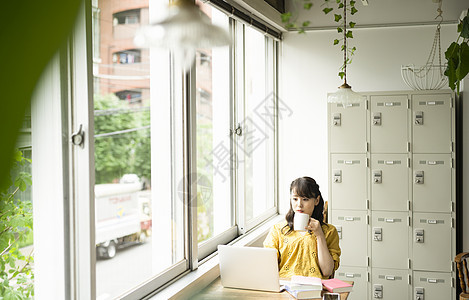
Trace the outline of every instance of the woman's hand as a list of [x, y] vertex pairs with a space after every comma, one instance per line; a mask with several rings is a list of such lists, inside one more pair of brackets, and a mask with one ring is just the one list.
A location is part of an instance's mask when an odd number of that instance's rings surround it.
[[323, 230], [319, 221], [311, 217], [307, 227], [307, 229], [313, 232], [316, 237], [317, 245], [317, 250], [319, 266], [321, 270], [322, 275], [325, 277], [329, 277], [333, 273], [334, 269], [334, 262], [332, 257], [329, 251]]
[[318, 237], [322, 235], [323, 236], [324, 234], [321, 225], [319, 221], [313, 218], [310, 218], [308, 225], [306, 227], [307, 230], [311, 231]]

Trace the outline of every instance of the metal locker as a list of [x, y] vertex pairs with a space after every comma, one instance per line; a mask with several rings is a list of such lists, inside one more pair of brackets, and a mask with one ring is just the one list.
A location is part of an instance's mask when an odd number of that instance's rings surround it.
[[374, 210], [401, 211], [409, 211], [409, 171], [410, 169], [408, 155], [406, 154], [371, 154], [371, 209]]
[[413, 299], [418, 300], [433, 300], [450, 299], [454, 299], [453, 292], [452, 281], [453, 283], [451, 273], [425, 272], [414, 272], [413, 281]]
[[389, 269], [372, 268], [371, 298], [371, 299], [394, 300], [410, 300], [410, 291], [411, 287], [410, 282], [410, 276], [409, 271], [405, 270]]
[[367, 210], [367, 159], [365, 154], [332, 154], [331, 157], [331, 205], [332, 209], [346, 209]]
[[452, 161], [451, 154], [415, 154], [413, 157], [413, 211], [420, 212], [439, 212], [444, 213], [452, 211]]
[[371, 96], [371, 122], [370, 137], [371, 141], [370, 148], [370, 153], [408, 153], [408, 143], [410, 140], [409, 136], [408, 117], [409, 108], [407, 95], [390, 95], [388, 96]]
[[453, 220], [450, 214], [420, 213], [414, 213], [413, 219], [412, 258], [414, 270], [444, 272], [451, 272], [452, 268], [452, 234]]
[[339, 245], [341, 249], [340, 265], [347, 266], [366, 267], [368, 263], [367, 254], [368, 243], [367, 232], [367, 211], [356, 211], [334, 210], [331, 216], [331, 223], [337, 228], [339, 235]]
[[381, 212], [373, 211], [372, 214], [371, 231], [371, 247], [372, 251], [371, 262], [372, 267], [384, 268], [403, 269], [409, 268], [409, 260], [410, 256], [409, 249], [409, 231], [410, 225], [408, 221], [409, 219], [407, 212]]
[[347, 267], [341, 265], [338, 270], [336, 270], [334, 277], [343, 280], [350, 281], [354, 281], [353, 287], [353, 291], [349, 295], [347, 299], [350, 300], [366, 300], [368, 297], [368, 277], [367, 268], [359, 267]]
[[361, 103], [355, 103], [346, 108], [339, 104], [334, 103], [329, 105], [329, 151], [332, 153], [367, 153], [366, 125], [367, 123], [366, 106], [366, 102]]
[[412, 95], [412, 116], [413, 130], [412, 134], [413, 138], [413, 153], [451, 153], [452, 149], [452, 94], [447, 94], [425, 95]]

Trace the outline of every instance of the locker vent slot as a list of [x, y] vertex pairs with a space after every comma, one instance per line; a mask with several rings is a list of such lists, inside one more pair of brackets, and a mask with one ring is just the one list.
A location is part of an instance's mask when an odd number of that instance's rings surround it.
[[443, 279], [427, 278], [420, 278], [420, 282], [436, 283], [445, 283], [445, 280]]
[[360, 164], [360, 160], [338, 160], [337, 163], [340, 164], [350, 164], [348, 165], [352, 164], [350, 165], [356, 164]]
[[436, 224], [444, 224], [445, 222], [444, 220], [440, 220], [430, 219], [426, 220], [428, 219], [420, 219], [420, 223]]
[[419, 161], [419, 164], [428, 165], [443, 165], [446, 163], [443, 161]]
[[379, 279], [392, 280], [400, 280], [404, 279], [400, 276], [386, 275], [379, 275], [379, 277], [378, 275]]
[[401, 102], [379, 102], [378, 101], [377, 106], [383, 106], [390, 107], [397, 106], [401, 106]]
[[339, 276], [341, 277], [352, 278], [361, 278], [361, 274], [353, 273], [349, 273], [339, 272]]
[[399, 164], [403, 163], [399, 160], [378, 160], [378, 164], [384, 164], [389, 165]]
[[435, 105], [444, 105], [444, 101], [420, 101], [419, 104], [420, 105], [432, 106]]
[[402, 219], [386, 218], [378, 218], [378, 221], [381, 222], [393, 223], [398, 222], [402, 222]]
[[[360, 103], [348, 103], [350, 104], [346, 104], [346, 107], [360, 107]], [[344, 106], [341, 104], [337, 104], [338, 109], [339, 108], [343, 108]]]
[[360, 221], [361, 218], [359, 217], [352, 217], [344, 216], [346, 217], [342, 216], [340, 216], [339, 215], [338, 220], [353, 221]]

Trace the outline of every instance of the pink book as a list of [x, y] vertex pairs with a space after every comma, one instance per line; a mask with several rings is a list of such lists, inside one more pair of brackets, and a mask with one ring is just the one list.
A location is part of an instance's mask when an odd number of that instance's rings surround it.
[[353, 287], [352, 285], [341, 280], [336, 278], [332, 278], [334, 279], [330, 279], [322, 280], [322, 283], [325, 289], [326, 289], [330, 292], [339, 293], [345, 292], [349, 292], [351, 291]]

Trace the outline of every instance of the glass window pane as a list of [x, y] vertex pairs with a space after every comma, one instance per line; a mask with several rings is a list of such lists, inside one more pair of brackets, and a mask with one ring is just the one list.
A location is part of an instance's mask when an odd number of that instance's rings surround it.
[[243, 128], [243, 148], [240, 153], [244, 164], [245, 205], [246, 221], [255, 218], [274, 206], [275, 175], [274, 138], [274, 110], [275, 100], [273, 88], [273, 57], [267, 45], [273, 46], [271, 41], [262, 34], [253, 28], [245, 27], [245, 98]]
[[[183, 110], [172, 107], [170, 92], [170, 57], [168, 52], [156, 53], [154, 49], [138, 48], [133, 44], [133, 37], [138, 27], [149, 23], [153, 11], [165, 9], [168, 1], [138, 1], [100, 0], [95, 3], [93, 18], [93, 46], [95, 55], [93, 68], [94, 78], [95, 172], [96, 248], [96, 299], [114, 299], [181, 262], [185, 259], [184, 242], [184, 201], [177, 192], [177, 178], [183, 178], [181, 173], [182, 167], [182, 115], [175, 115]], [[158, 228], [158, 240], [153, 235], [153, 228]]]
[[[232, 150], [230, 142], [230, 59], [229, 46], [210, 49], [198, 49], [196, 59], [196, 88], [197, 168], [197, 185], [198, 243], [203, 242], [225, 231], [233, 225], [231, 188]], [[212, 23], [229, 31], [229, 17], [209, 5], [197, 2], [202, 11], [211, 19]]]

